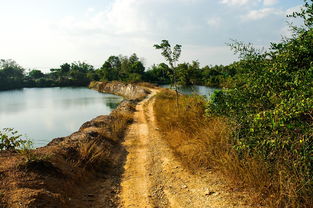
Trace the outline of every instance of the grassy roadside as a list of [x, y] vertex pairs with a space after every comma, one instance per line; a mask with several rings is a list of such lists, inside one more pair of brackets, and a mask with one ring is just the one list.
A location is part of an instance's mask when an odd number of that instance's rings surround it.
[[195, 170], [201, 167], [212, 167], [219, 161], [215, 160], [224, 152], [228, 149], [227, 142], [229, 138], [229, 128], [223, 118], [219, 118], [209, 119], [204, 116], [205, 110], [205, 99], [199, 96], [179, 96], [179, 108], [176, 108], [176, 97], [175, 93], [168, 90], [165, 90], [156, 95], [156, 100], [154, 108], [158, 125], [164, 133], [166, 140], [175, 153], [190, 170]]
[[[196, 96], [179, 96], [179, 105], [177, 108], [175, 94], [169, 90], [165, 90], [156, 95], [156, 100], [154, 108], [157, 122], [161, 132], [164, 132], [164, 138], [172, 149], [174, 153], [188, 169], [194, 172], [203, 167], [207, 167], [215, 169], [221, 172], [234, 183], [238, 184], [250, 189], [258, 194], [256, 201], [260, 203], [265, 203], [272, 207], [311, 207], [312, 203], [312, 199], [310, 190], [305, 190], [299, 191], [299, 186], [302, 176], [297, 174], [294, 169], [288, 167], [284, 164], [278, 163], [270, 166], [259, 157], [246, 154], [238, 154], [233, 147], [236, 141], [236, 135], [233, 134], [238, 127], [227, 118], [219, 117], [209, 117], [205, 116], [206, 102], [202, 97]], [[285, 154], [286, 159], [289, 156]]]

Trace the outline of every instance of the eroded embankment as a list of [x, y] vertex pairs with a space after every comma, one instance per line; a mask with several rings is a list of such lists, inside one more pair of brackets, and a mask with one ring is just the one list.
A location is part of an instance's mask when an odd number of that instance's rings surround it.
[[129, 84], [116, 81], [112, 81], [114, 82], [91, 82], [89, 87], [98, 91], [102, 92], [106, 92], [121, 96], [129, 100], [134, 100], [138, 101], [144, 99], [147, 95], [151, 93], [151, 89], [150, 91], [147, 87], [142, 86], [139, 84]]
[[130, 84], [125, 84], [117, 82], [111, 83], [105, 83], [95, 82], [90, 85], [91, 88], [100, 91], [120, 95], [128, 99], [122, 102], [117, 109], [107, 116], [100, 116], [83, 124], [80, 130], [67, 137], [53, 139], [47, 146], [35, 150], [19, 152], [5, 151], [0, 152], [0, 207], [95, 207], [97, 203], [105, 207], [117, 207], [116, 197], [119, 191], [120, 178], [123, 171], [122, 169], [126, 156], [126, 152], [121, 144], [124, 132], [128, 125], [132, 122], [133, 114], [136, 104], [140, 100], [144, 99], [150, 92], [147, 88]]

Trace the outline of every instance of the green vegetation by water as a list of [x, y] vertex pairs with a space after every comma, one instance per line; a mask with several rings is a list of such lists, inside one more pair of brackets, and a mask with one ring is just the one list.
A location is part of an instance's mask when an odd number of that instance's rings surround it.
[[[111, 81], [115, 80], [127, 82], [138, 82], [143, 81], [161, 84], [170, 84], [173, 77], [173, 71], [169, 65], [162, 63], [146, 68], [135, 53], [129, 57], [123, 56], [110, 56], [99, 69], [95, 69], [93, 66], [83, 62], [66, 63], [62, 64], [59, 68], [51, 69], [49, 73], [44, 73], [38, 69], [27, 70], [20, 66], [14, 60], [0, 60], [0, 90], [17, 89], [27, 87], [54, 87], [77, 86], [87, 86], [92, 81]], [[242, 69], [237, 67], [236, 63], [226, 66], [210, 66], [200, 67], [200, 62], [194, 61], [191, 63], [182, 63], [175, 66], [175, 80], [178, 85], [201, 85], [213, 87], [231, 87], [235, 76], [242, 73]]]
[[292, 38], [286, 38], [278, 43], [272, 43], [269, 50], [263, 52], [256, 49], [251, 45], [237, 42], [230, 44], [231, 48], [240, 55], [241, 60], [234, 64], [237, 69], [244, 72], [234, 77], [233, 88], [216, 92], [209, 104], [207, 111], [208, 116], [225, 116], [236, 128], [233, 134], [233, 147], [243, 159], [247, 155], [264, 161], [266, 170], [271, 177], [267, 190], [273, 189], [280, 194], [276, 202], [276, 207], [308, 207], [312, 206], [313, 185], [313, 85], [313, 1], [305, 1], [306, 3], [301, 12], [295, 13], [291, 17], [304, 19], [304, 27], [292, 27], [293, 33]]
[[[313, 0], [305, 0], [304, 6], [300, 12], [295, 13], [290, 17], [303, 19], [303, 27], [290, 26], [292, 33], [291, 38], [283, 38], [279, 43], [272, 43], [269, 49], [265, 51], [258, 50], [250, 44], [234, 41], [228, 45], [239, 55], [240, 60], [226, 66], [210, 66], [200, 67], [199, 62], [185, 63], [171, 65], [171, 60], [167, 60], [170, 64], [161, 63], [146, 70], [140, 60], [135, 54], [129, 57], [117, 56], [110, 56], [100, 69], [95, 69], [90, 65], [83, 63], [64, 64], [58, 69], [53, 69], [49, 74], [43, 74], [37, 71], [32, 71], [25, 74], [23, 68], [11, 61], [3, 60], [0, 66], [0, 89], [18, 88], [28, 86], [35, 86], [42, 87], [50, 84], [54, 86], [65, 85], [84, 85], [91, 80], [109, 81], [116, 80], [131, 82], [146, 81], [162, 84], [173, 83], [173, 74], [175, 83], [181, 85], [204, 85], [222, 88], [228, 88], [216, 92], [210, 101], [205, 104], [207, 118], [222, 118], [228, 121], [228, 125], [232, 127], [232, 133], [229, 145], [235, 154], [237, 168], [254, 167], [256, 171], [251, 174], [245, 174], [242, 170], [239, 178], [242, 182], [253, 181], [267, 181], [262, 187], [257, 187], [261, 183], [254, 183], [255, 188], [259, 190], [264, 198], [272, 198], [272, 205], [276, 207], [312, 207], [313, 187], [313, 66]], [[167, 44], [165, 52], [172, 52], [168, 42], [162, 41]]]

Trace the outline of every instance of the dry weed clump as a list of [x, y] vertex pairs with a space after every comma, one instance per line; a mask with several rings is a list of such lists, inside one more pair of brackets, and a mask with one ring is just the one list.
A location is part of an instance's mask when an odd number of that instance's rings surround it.
[[111, 124], [111, 139], [113, 139], [115, 141], [120, 141], [122, 137], [123, 138], [126, 127], [133, 121], [133, 115], [131, 112], [121, 111], [116, 111], [116, 113], [114, 115], [114, 119]]
[[110, 147], [103, 142], [98, 139], [87, 141], [86, 141], [78, 143], [79, 160], [78, 160], [76, 165], [85, 169], [91, 170], [95, 170], [104, 165], [108, 162], [107, 161], [110, 157], [111, 152], [110, 151]]
[[105, 166], [110, 166], [113, 161], [110, 161], [111, 156], [112, 152], [112, 149], [116, 148], [118, 143], [120, 142], [124, 135], [124, 133], [127, 127], [133, 120], [133, 116], [132, 112], [126, 111], [114, 111], [111, 116], [110, 125], [106, 128], [101, 128], [97, 129], [99, 136], [90, 140], [84, 140], [79, 142], [78, 145], [79, 159], [76, 165], [86, 168], [91, 169], [97, 170], [101, 167], [105, 168]]

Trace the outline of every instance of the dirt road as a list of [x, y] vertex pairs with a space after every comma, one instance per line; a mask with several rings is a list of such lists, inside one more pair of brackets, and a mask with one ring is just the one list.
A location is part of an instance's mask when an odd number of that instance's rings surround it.
[[124, 145], [128, 153], [121, 181], [121, 191], [119, 195], [120, 203], [120, 207], [136, 207], [140, 208], [157, 207], [202, 207], [222, 208], [241, 207], [255, 207], [247, 203], [246, 199], [249, 194], [230, 188], [217, 172], [202, 170], [195, 174], [191, 174], [185, 169], [181, 165], [174, 156], [159, 132], [155, 120], [153, 108], [155, 90], [149, 97], [137, 105], [134, 117], [134, 122], [130, 127], [125, 139]]

